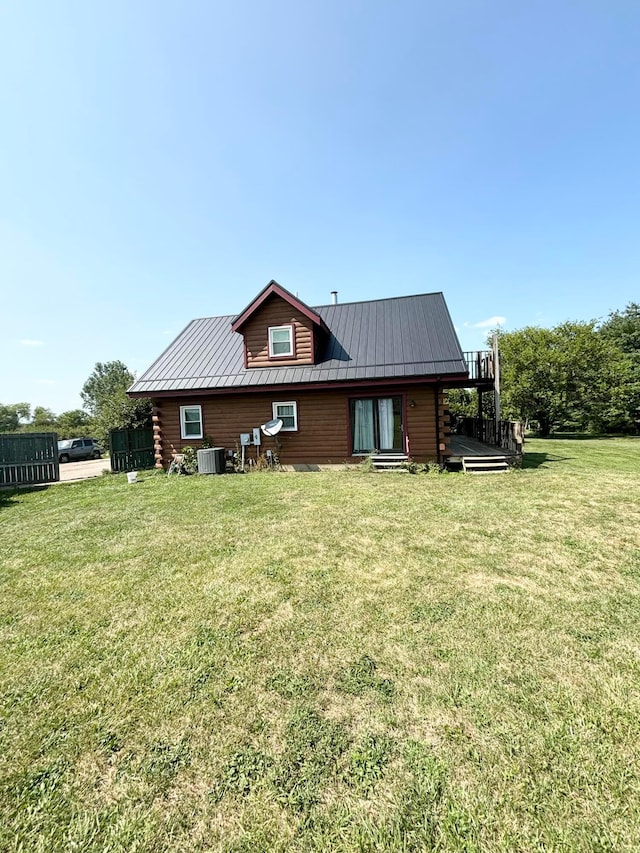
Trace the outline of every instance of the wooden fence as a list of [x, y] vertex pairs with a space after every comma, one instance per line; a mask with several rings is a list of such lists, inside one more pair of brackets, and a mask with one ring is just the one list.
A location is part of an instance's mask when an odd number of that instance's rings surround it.
[[31, 485], [55, 482], [59, 481], [59, 465], [56, 433], [25, 433], [21, 434], [0, 434], [0, 485], [8, 486], [19, 485]]
[[113, 473], [141, 470], [154, 467], [155, 463], [153, 431], [151, 428], [145, 429], [112, 430], [109, 434], [111, 469]]

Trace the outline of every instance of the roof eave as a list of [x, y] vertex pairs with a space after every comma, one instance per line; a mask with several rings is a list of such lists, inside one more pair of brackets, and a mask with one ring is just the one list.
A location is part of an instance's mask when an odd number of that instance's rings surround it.
[[325, 390], [330, 388], [361, 387], [370, 387], [384, 385], [412, 385], [421, 383], [432, 384], [437, 383], [456, 386], [468, 379], [468, 375], [462, 372], [452, 373], [441, 373], [403, 376], [333, 380], [325, 380], [310, 382], [285, 382], [277, 384], [215, 386], [185, 389], [158, 389], [154, 391], [127, 391], [127, 396], [134, 398], [143, 397], [158, 398], [257, 393], [272, 393], [287, 389], [292, 390]]

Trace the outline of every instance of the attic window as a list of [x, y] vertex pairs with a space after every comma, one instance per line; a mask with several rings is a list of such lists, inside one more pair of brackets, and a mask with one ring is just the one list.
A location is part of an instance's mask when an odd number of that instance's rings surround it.
[[269, 327], [269, 358], [289, 357], [294, 356], [294, 333], [292, 325]]

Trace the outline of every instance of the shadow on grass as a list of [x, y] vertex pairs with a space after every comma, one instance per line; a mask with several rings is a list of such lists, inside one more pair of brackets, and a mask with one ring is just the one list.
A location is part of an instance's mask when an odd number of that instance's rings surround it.
[[12, 486], [0, 487], [0, 510], [16, 505], [20, 502], [16, 498], [18, 495], [46, 490], [50, 487], [44, 483], [43, 485], [25, 486], [18, 487]]
[[545, 437], [539, 435], [534, 437], [543, 441], [548, 440], [555, 441], [560, 440], [583, 441], [609, 441], [622, 438], [640, 438], [639, 436], [626, 435], [620, 434], [600, 434], [578, 433], [554, 433]]
[[526, 451], [523, 457], [522, 469], [534, 469], [545, 466], [549, 463], [555, 463], [568, 460], [571, 457], [565, 457], [543, 453], [530, 452]]

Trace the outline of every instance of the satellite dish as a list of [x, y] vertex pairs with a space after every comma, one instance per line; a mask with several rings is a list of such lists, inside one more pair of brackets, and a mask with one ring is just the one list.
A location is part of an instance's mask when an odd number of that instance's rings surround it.
[[277, 435], [283, 426], [283, 420], [278, 418], [269, 421], [261, 425], [261, 429], [264, 435], [271, 437]]

